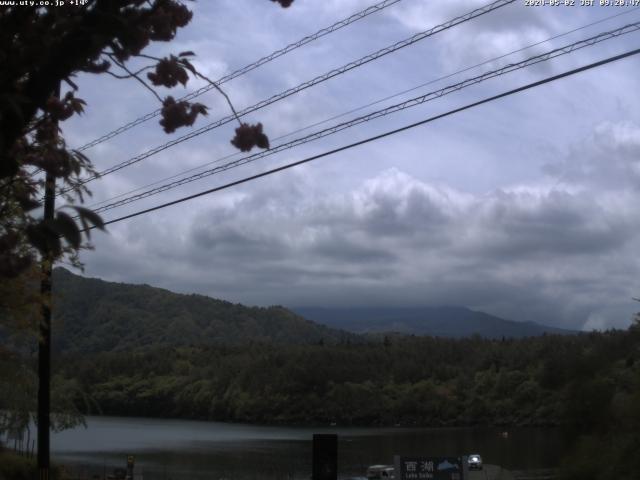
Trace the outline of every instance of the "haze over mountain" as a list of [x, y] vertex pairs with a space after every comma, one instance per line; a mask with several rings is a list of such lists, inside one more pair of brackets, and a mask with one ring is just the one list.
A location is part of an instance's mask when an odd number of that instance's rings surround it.
[[292, 309], [298, 314], [310, 320], [335, 328], [343, 329], [355, 333], [372, 333], [395, 332], [409, 334], [449, 337], [466, 337], [476, 334], [488, 338], [512, 337], [516, 338], [546, 334], [570, 334], [578, 332], [547, 326], [532, 322], [518, 322], [504, 319], [482, 312], [456, 306], [439, 306], [433, 307], [399, 308], [339, 308], [301, 307]]
[[281, 306], [262, 307], [248, 307], [200, 295], [183, 295], [150, 286], [108, 282], [98, 279], [78, 276], [63, 268], [56, 268], [54, 272], [54, 320], [53, 343], [55, 349], [71, 352], [88, 352], [119, 351], [148, 346], [208, 345], [221, 344], [229, 345], [244, 344], [254, 341], [283, 344], [336, 343], [342, 341], [359, 341], [355, 334], [336, 330], [307, 320]]

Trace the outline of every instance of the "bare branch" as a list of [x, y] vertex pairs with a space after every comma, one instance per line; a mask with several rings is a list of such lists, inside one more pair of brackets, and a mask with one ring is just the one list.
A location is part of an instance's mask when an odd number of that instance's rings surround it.
[[164, 59], [157, 57], [145, 54], [140, 53], [136, 55], [133, 56], [137, 57], [150, 59], [156, 61], [160, 61]]
[[[226, 100], [229, 106], [237, 121], [242, 125], [242, 123], [237, 112], [236, 111], [228, 95], [213, 81], [204, 75], [200, 73], [194, 68], [192, 68], [191, 64], [187, 63], [186, 65], [191, 68], [188, 69], [193, 72], [196, 76], [210, 83]], [[184, 60], [179, 61], [184, 65]]]
[[[133, 78], [140, 82], [143, 86], [149, 90], [158, 100], [161, 104], [163, 101], [162, 99], [155, 90], [151, 87], [134, 72], [130, 71], [124, 64], [117, 59], [114, 55], [107, 53], [110, 59], [118, 66], [129, 74], [129, 78]], [[111, 72], [107, 72], [113, 75], [116, 75]]]
[[65, 77], [64, 80], [74, 91], [76, 91], [78, 90], [78, 86], [68, 77]]
[[43, 123], [51, 118], [50, 114], [46, 113], [44, 113], [42, 117], [41, 117], [28, 128], [26, 129], [24, 133], [28, 134], [36, 130]]
[[138, 75], [146, 70], [148, 70], [154, 68], [154, 65], [148, 65], [144, 67], [143, 67], [136, 71], [131, 74], [123, 75], [119, 75], [112, 72], [108, 70], [104, 73], [106, 73], [118, 79], [128, 79], [132, 78], [137, 75]]

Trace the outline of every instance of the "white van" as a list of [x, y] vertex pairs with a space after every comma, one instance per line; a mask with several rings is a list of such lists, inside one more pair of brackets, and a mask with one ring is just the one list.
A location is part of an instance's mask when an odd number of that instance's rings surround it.
[[389, 465], [373, 465], [368, 468], [366, 474], [367, 479], [372, 480], [390, 480], [394, 479], [394, 467]]

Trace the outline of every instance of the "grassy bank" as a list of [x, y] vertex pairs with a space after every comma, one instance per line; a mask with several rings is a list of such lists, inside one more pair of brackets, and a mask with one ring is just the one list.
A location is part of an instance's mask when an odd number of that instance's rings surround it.
[[37, 467], [35, 458], [28, 458], [18, 455], [13, 452], [6, 450], [0, 450], [0, 480], [31, 480], [37, 478]]
[[[37, 462], [35, 457], [31, 458], [19, 455], [12, 451], [4, 449], [0, 444], [0, 480], [36, 480], [38, 476]], [[54, 465], [51, 469], [50, 476], [50, 480], [65, 480], [62, 471], [59, 467]]]

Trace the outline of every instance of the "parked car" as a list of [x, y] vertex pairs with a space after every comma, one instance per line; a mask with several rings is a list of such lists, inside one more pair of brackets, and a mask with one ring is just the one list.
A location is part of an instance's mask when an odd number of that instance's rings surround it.
[[366, 474], [367, 479], [372, 480], [390, 480], [394, 479], [394, 467], [389, 465], [373, 465], [368, 468]]
[[483, 467], [482, 460], [481, 456], [478, 454], [470, 454], [468, 457], [467, 461], [469, 470], [482, 470]]

